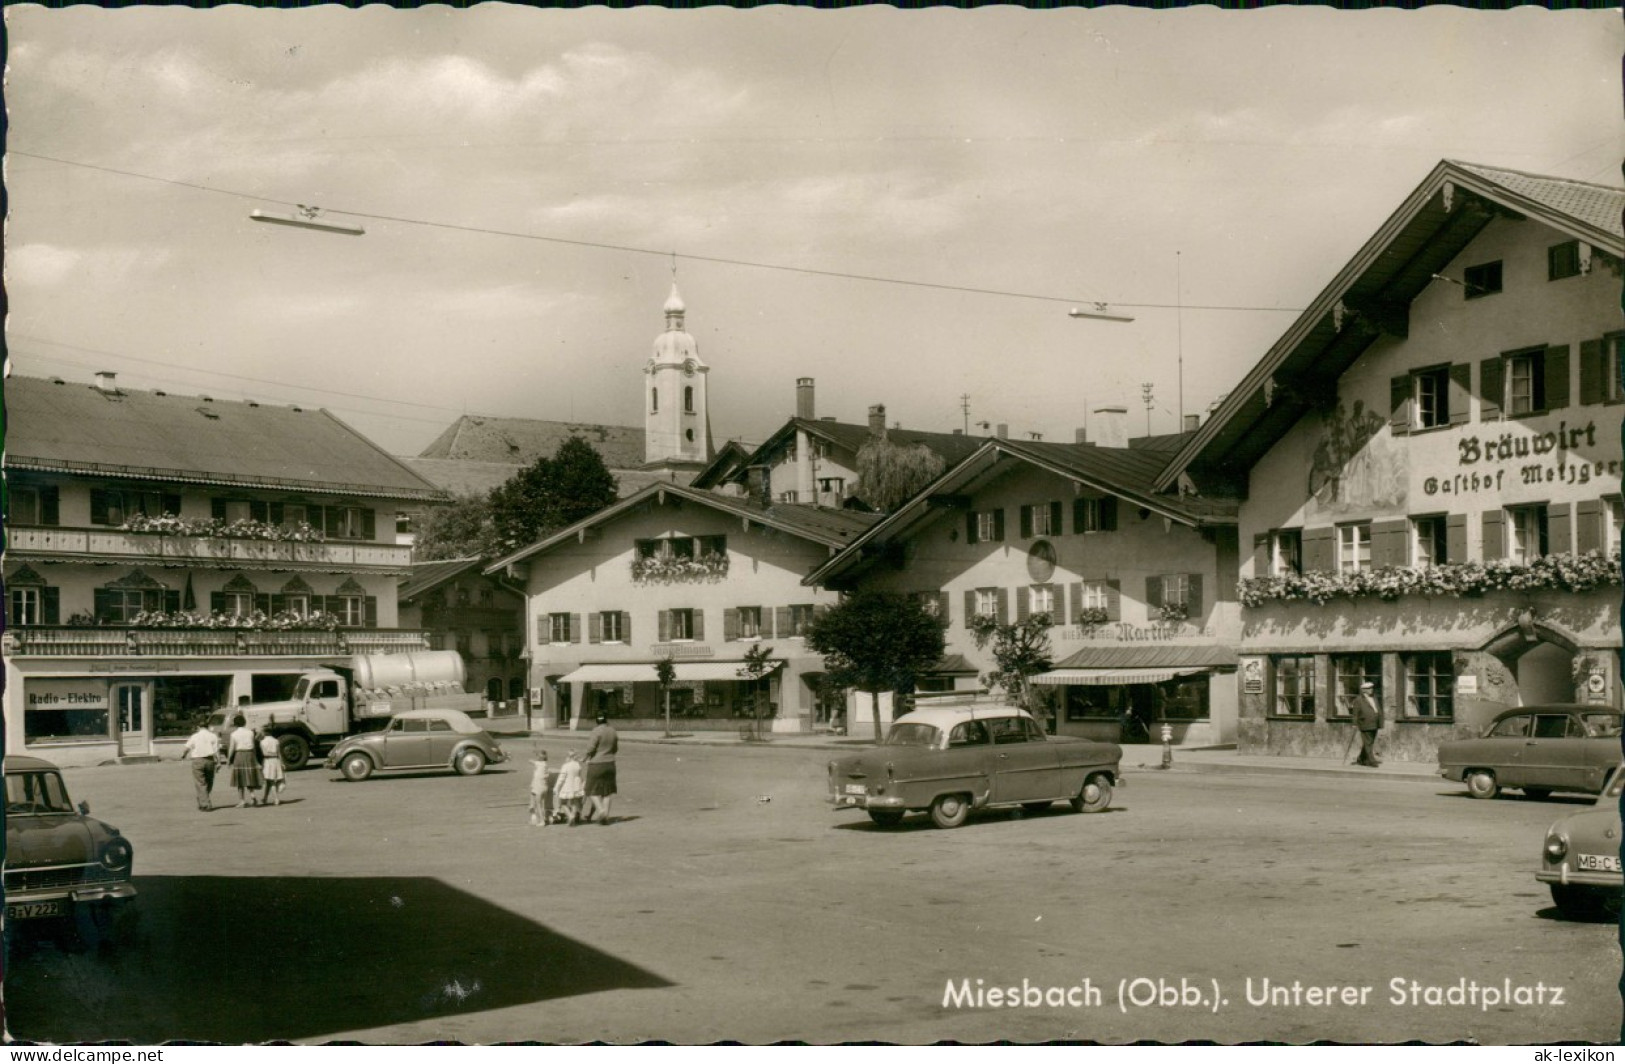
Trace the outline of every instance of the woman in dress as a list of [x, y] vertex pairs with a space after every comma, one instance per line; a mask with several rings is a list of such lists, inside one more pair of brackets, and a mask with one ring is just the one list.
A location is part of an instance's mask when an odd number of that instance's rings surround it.
[[285, 784], [286, 774], [284, 765], [280, 756], [280, 744], [277, 738], [268, 734], [262, 734], [258, 741], [264, 781], [264, 792], [260, 801], [261, 805], [280, 804], [280, 796]]
[[234, 729], [230, 735], [228, 743], [228, 759], [232, 768], [232, 781], [239, 793], [238, 809], [253, 802], [252, 793], [260, 789], [263, 782], [257, 759], [258, 752], [253, 731], [247, 727], [245, 715], [238, 713], [233, 718]]

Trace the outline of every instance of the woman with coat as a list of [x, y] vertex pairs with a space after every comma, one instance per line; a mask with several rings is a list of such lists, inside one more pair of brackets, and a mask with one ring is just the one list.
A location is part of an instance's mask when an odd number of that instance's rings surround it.
[[257, 758], [257, 745], [253, 731], [247, 727], [245, 715], [238, 713], [233, 718], [234, 729], [230, 735], [228, 745], [228, 760], [231, 765], [233, 784], [239, 792], [238, 809], [254, 802], [253, 794], [264, 785]]

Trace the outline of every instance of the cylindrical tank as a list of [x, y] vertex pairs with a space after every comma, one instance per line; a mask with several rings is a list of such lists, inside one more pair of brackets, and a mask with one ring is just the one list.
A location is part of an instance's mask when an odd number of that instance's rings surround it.
[[443, 650], [439, 651], [416, 651], [392, 654], [355, 655], [352, 661], [355, 686], [365, 689], [402, 686], [407, 684], [446, 681], [461, 686], [466, 675], [461, 655], [457, 651]]

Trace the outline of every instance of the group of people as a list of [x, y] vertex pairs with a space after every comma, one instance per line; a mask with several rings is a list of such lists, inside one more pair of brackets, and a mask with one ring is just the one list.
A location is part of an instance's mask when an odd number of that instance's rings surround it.
[[286, 782], [286, 770], [280, 755], [280, 745], [276, 737], [248, 728], [244, 714], [237, 713], [232, 722], [234, 727], [223, 750], [219, 736], [208, 727], [207, 719], [200, 719], [196, 729], [183, 748], [182, 757], [190, 762], [198, 809], [207, 812], [214, 809], [212, 794], [218, 770], [229, 765], [232, 785], [239, 793], [238, 808], [255, 805], [279, 805]]
[[604, 714], [599, 714], [585, 750], [569, 754], [550, 785], [547, 753], [538, 746], [531, 761], [533, 772], [530, 787], [529, 817], [533, 827], [561, 823], [571, 826], [584, 822], [610, 823], [612, 799], [617, 792], [616, 769], [618, 735]]

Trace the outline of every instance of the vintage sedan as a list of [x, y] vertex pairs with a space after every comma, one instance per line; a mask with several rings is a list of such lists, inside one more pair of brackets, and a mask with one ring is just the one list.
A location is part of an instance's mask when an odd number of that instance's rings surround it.
[[1556, 790], [1597, 794], [1621, 755], [1622, 712], [1602, 705], [1555, 704], [1523, 707], [1501, 713], [1489, 725], [1480, 738], [1445, 741], [1438, 748], [1439, 773], [1446, 779], [1463, 781], [1474, 798], [1493, 799], [1503, 787], [1519, 788], [1530, 797], [1543, 798]]
[[116, 828], [90, 816], [87, 802], [74, 807], [57, 766], [36, 757], [6, 756], [3, 761], [5, 788], [6, 840], [4, 883], [6, 922], [44, 920], [61, 921], [87, 940], [97, 940], [113, 931], [128, 902], [138, 893], [132, 883], [133, 847]]
[[1541, 864], [1535, 877], [1549, 885], [1555, 906], [1566, 916], [1580, 918], [1591, 916], [1619, 916], [1622, 896], [1621, 833], [1620, 797], [1625, 784], [1625, 765], [1618, 767], [1593, 807], [1559, 819], [1546, 831]]
[[395, 715], [383, 729], [350, 736], [334, 747], [325, 760], [325, 768], [338, 769], [347, 781], [362, 781], [379, 771], [417, 771], [448, 769], [463, 775], [478, 775], [487, 765], [507, 761], [507, 756], [497, 741], [461, 710], [409, 710]]
[[1067, 801], [1078, 812], [1101, 812], [1109, 806], [1119, 775], [1121, 748], [1115, 744], [1070, 737], [1049, 737], [1029, 714], [1010, 707], [978, 706], [961, 708], [935, 707], [906, 714], [893, 723], [882, 744], [867, 752], [830, 761], [828, 768], [829, 801], [837, 810], [862, 809], [880, 826], [896, 825], [909, 811], [927, 811], [938, 828], [960, 826], [972, 810], [1015, 806], [1036, 812], [1056, 801]]

